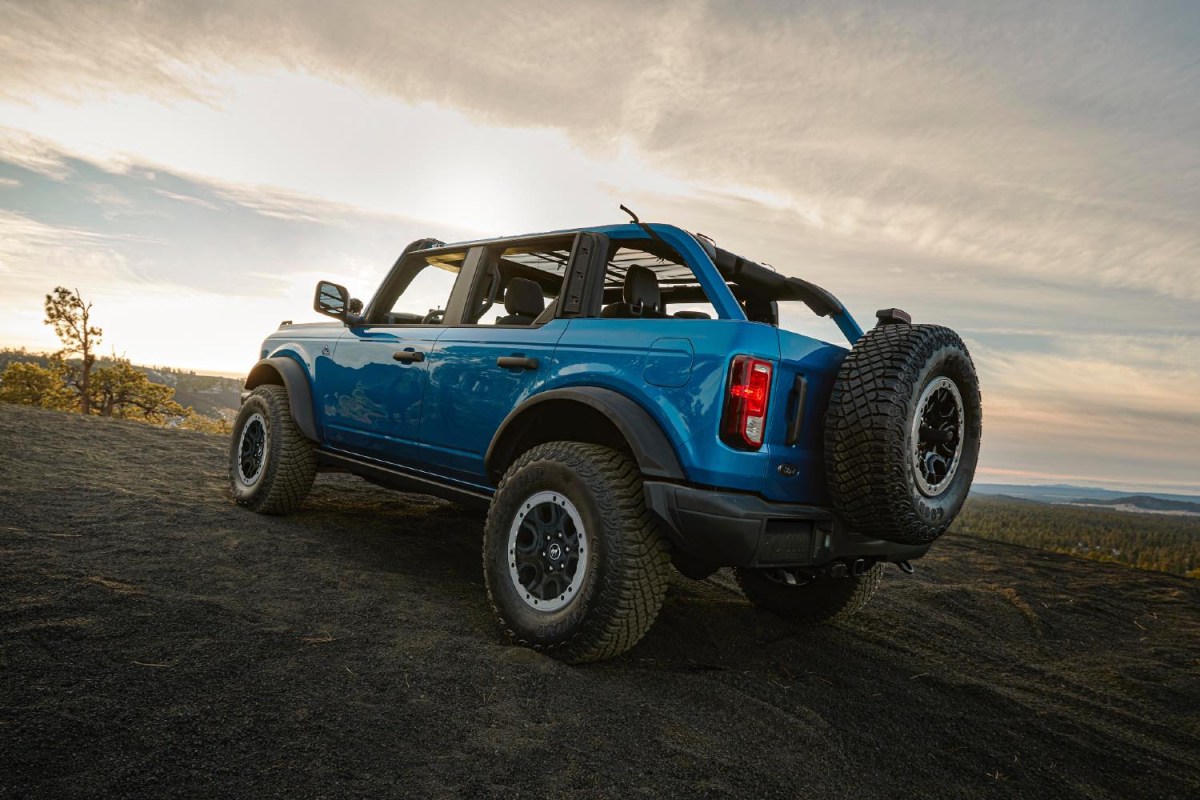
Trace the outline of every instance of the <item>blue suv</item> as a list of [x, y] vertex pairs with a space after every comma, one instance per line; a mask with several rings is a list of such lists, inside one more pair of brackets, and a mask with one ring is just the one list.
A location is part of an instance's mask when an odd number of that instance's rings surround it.
[[[731, 253], [701, 234], [635, 220], [626, 224], [450, 244], [426, 238], [406, 247], [366, 307], [335, 283], [320, 282], [313, 306], [333, 322], [283, 325], [266, 339], [247, 381], [230, 448], [231, 487], [236, 501], [255, 511], [283, 515], [299, 508], [320, 470], [348, 471], [384, 486], [487, 505], [482, 560], [489, 597], [508, 638], [573, 663], [624, 653], [646, 633], [661, 607], [671, 566], [692, 579], [732, 566], [749, 601], [801, 623], [828, 622], [856, 612], [873, 595], [889, 562], [907, 570], [947, 528], [965, 500], [979, 452], [981, 411], [977, 374], [961, 338], [945, 327], [912, 324], [905, 312], [887, 308], [866, 334], [834, 295], [815, 285]], [[832, 319], [850, 347], [829, 344], [783, 327], [803, 311]]]

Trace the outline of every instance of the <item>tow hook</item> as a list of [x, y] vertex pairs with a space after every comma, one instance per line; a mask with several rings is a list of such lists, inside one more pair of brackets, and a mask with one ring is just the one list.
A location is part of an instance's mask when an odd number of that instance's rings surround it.
[[906, 560], [902, 561], [894, 562], [897, 567], [904, 573], [911, 576], [915, 571], [914, 567]]

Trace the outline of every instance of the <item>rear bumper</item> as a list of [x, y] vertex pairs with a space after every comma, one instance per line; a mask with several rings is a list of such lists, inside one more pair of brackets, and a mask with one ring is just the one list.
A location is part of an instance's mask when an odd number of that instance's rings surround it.
[[918, 559], [927, 552], [930, 545], [908, 545], [878, 540], [848, 531], [833, 510], [822, 507], [770, 502], [756, 495], [705, 489], [657, 481], [645, 481], [644, 490], [647, 507], [665, 521], [674, 544], [693, 558], [721, 566], [761, 567], [774, 566], [821, 566], [838, 561], [866, 559], [894, 562]]

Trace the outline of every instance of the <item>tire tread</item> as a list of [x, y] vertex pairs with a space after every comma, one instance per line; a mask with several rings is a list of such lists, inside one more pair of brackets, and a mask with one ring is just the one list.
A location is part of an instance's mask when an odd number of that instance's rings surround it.
[[[536, 446], [516, 459], [496, 489], [499, 497], [512, 477], [529, 464], [543, 460], [555, 461], [567, 467], [598, 492], [604, 513], [611, 523], [609, 531], [618, 530], [621, 535], [608, 537], [606, 559], [613, 568], [611, 578], [601, 588], [587, 622], [561, 643], [545, 644], [524, 640], [506, 621], [488, 581], [488, 598], [508, 640], [572, 663], [602, 660], [618, 655], [633, 647], [650, 628], [657, 616], [666, 593], [670, 561], [667, 541], [644, 502], [641, 475], [635, 462], [620, 451], [599, 445], [569, 441], [555, 441]], [[486, 524], [490, 532], [508, 523], [498, 518], [497, 503], [493, 501]], [[483, 553], [485, 574], [488, 568], [487, 546]]]
[[[869, 536], [909, 544], [926, 544], [938, 538], [953, 520], [953, 513], [934, 523], [919, 516], [908, 485], [908, 426], [912, 388], [927, 361], [938, 351], [949, 348], [959, 351], [970, 367], [971, 385], [959, 387], [978, 405], [978, 386], [966, 347], [955, 331], [938, 325], [881, 325], [867, 332], [842, 363], [832, 392], [825, 422], [825, 464], [831, 496], [852, 530]], [[960, 471], [973, 473], [975, 463], [960, 462]], [[977, 428], [969, 433], [978, 438]]]
[[[301, 433], [292, 416], [286, 387], [266, 383], [254, 389], [251, 396], [261, 398], [267, 406], [269, 431], [272, 441], [266, 456], [267, 462], [258, 490], [248, 497], [235, 497], [238, 503], [258, 513], [274, 515], [285, 515], [297, 511], [309, 493], [314, 482], [317, 469], [317, 458], [313, 444]], [[237, 485], [237, 460], [240, 441], [240, 426], [235, 425], [230, 450], [230, 479], [233, 486]]]

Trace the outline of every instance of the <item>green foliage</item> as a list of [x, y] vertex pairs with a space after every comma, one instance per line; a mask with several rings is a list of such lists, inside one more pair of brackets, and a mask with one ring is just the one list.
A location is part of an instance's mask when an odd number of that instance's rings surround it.
[[78, 400], [74, 392], [69, 389], [65, 381], [64, 368], [61, 361], [51, 360], [51, 364], [48, 368], [35, 363], [12, 362], [8, 364], [0, 375], [0, 401], [61, 410], [75, 410], [78, 406]]
[[151, 382], [145, 373], [132, 366], [128, 361], [118, 360], [111, 366], [96, 368], [92, 373], [89, 388], [90, 405], [94, 412], [102, 416], [137, 419], [162, 424], [171, 419], [184, 417], [188, 412], [173, 399], [174, 391], [171, 387]]
[[1085, 557], [1093, 560], [1120, 563], [1200, 579], [1200, 517], [1130, 512], [1019, 500], [1013, 498], [972, 496], [951, 528], [952, 532]]
[[195, 412], [190, 407], [180, 423], [180, 427], [189, 430], [193, 430], [207, 433], [229, 435], [232, 430], [232, 423], [224, 417], [208, 417]]
[[[173, 370], [151, 370], [135, 367], [125, 359], [116, 357], [103, 362], [97, 362], [96, 349], [104, 332], [91, 321], [92, 304], [84, 300], [80, 292], [60, 286], [44, 297], [45, 323], [52, 326], [63, 345], [62, 350], [51, 356], [29, 354], [25, 351], [0, 351], [0, 400], [50, 408], [75, 409], [87, 414], [133, 419], [213, 433], [228, 433], [231, 427], [223, 403], [233, 409], [241, 382]], [[176, 400], [176, 390], [186, 386], [208, 414], [198, 413], [191, 406], [185, 407]]]
[[72, 290], [59, 286], [45, 296], [44, 307], [46, 315], [45, 323], [52, 326], [64, 347], [57, 356], [65, 365], [67, 357], [75, 355], [79, 356], [78, 370], [69, 365], [67, 375], [67, 383], [78, 390], [80, 411], [85, 415], [91, 413], [90, 377], [95, 361], [95, 348], [100, 342], [103, 330], [91, 324], [92, 303], [84, 301], [78, 289]]
[[[134, 366], [122, 358], [96, 358], [89, 382], [89, 413], [136, 420], [216, 434], [228, 434], [242, 381], [216, 376], [200, 376], [168, 369], [150, 369]], [[76, 382], [80, 366], [79, 361], [65, 362], [58, 356], [6, 349], [0, 351], [0, 400], [28, 405], [79, 411], [80, 404]], [[153, 378], [171, 382], [177, 375], [202, 388], [201, 397], [210, 401], [205, 406], [209, 413], [202, 413], [180, 402], [174, 388]]]

